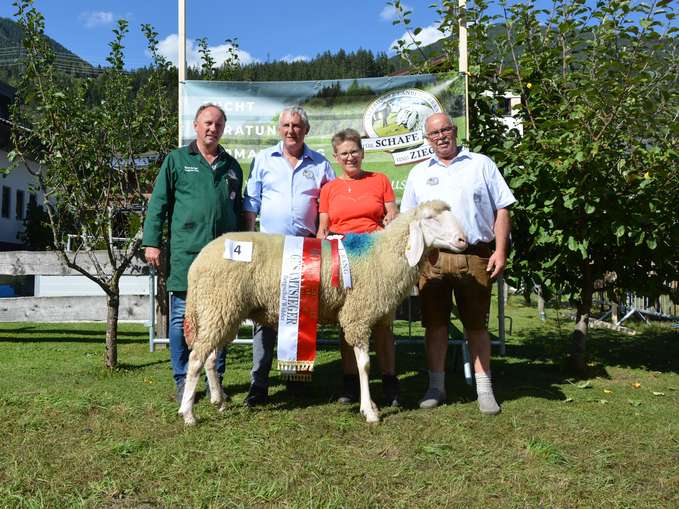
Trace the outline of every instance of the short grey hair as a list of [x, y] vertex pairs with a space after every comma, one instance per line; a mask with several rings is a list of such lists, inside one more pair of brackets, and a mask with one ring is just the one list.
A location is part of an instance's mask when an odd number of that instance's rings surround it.
[[298, 115], [302, 120], [308, 132], [310, 126], [308, 116], [304, 108], [298, 105], [293, 106], [289, 106], [283, 109], [281, 113], [279, 118], [283, 116], [284, 113], [288, 113], [292, 115]]
[[222, 114], [224, 122], [226, 123], [227, 119], [226, 115], [224, 111], [221, 107], [216, 104], [212, 103], [206, 103], [204, 104], [203, 104], [198, 108], [194, 117], [194, 122], [196, 122], [201, 113], [206, 109], [211, 107], [216, 109]]

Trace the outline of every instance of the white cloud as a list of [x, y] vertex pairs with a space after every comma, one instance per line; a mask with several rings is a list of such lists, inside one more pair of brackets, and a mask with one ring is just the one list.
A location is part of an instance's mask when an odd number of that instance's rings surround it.
[[113, 20], [113, 13], [104, 11], [87, 11], [80, 13], [79, 18], [84, 24], [86, 28], [91, 29], [100, 26], [104, 26], [112, 24]]
[[306, 55], [299, 55], [295, 56], [288, 54], [281, 58], [280, 60], [286, 62], [290, 63], [298, 61], [305, 61], [305, 62], [310, 60], [310, 57]]
[[434, 43], [435, 42], [448, 36], [448, 35], [439, 31], [437, 24], [433, 24], [422, 29], [417, 35], [413, 35], [410, 31], [404, 33], [400, 38], [393, 41], [389, 47], [389, 50], [394, 51], [397, 46], [398, 40], [404, 40], [404, 41], [409, 49], [414, 49], [415, 45], [413, 42], [413, 38], [420, 43], [421, 46], [424, 47]]
[[[398, 16], [398, 12], [394, 6], [390, 5], [386, 5], [382, 10], [379, 15], [381, 20], [390, 22], [395, 20]], [[401, 6], [404, 11], [413, 11], [413, 8], [401, 2]]]
[[[176, 66], [178, 62], [178, 34], [172, 34], [159, 41], [158, 52]], [[193, 39], [186, 39], [186, 54], [187, 66], [192, 67], [200, 67], [201, 61], [198, 44]], [[226, 60], [227, 52], [231, 45], [226, 43], [216, 46], [208, 46], [210, 54], [219, 66]], [[237, 51], [241, 64], [247, 64], [257, 61], [253, 56], [246, 51], [239, 49]]]

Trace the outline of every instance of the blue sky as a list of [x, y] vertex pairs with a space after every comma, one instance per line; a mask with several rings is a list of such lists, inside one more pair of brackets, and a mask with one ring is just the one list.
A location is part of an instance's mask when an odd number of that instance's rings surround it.
[[[207, 37], [215, 59], [223, 61], [226, 50], [224, 39], [238, 37], [242, 62], [254, 61], [307, 59], [327, 50], [334, 52], [341, 48], [352, 51], [359, 48], [388, 52], [394, 41], [403, 36], [405, 31], [402, 25], [392, 25], [393, 9], [381, 0], [344, 0], [340, 1], [300, 0], [285, 2], [270, 0], [239, 2], [186, 0], [187, 20], [187, 57], [190, 65], [198, 61], [196, 38]], [[151, 23], [159, 34], [161, 52], [176, 63], [177, 45], [177, 1], [170, 0], [36, 0], [34, 5], [45, 15], [47, 34], [78, 55], [93, 64], [105, 64], [112, 28], [121, 16], [130, 22], [130, 32], [126, 40], [127, 67], [139, 67], [149, 63], [145, 41], [139, 30], [140, 23]], [[414, 26], [425, 28], [418, 36], [427, 44], [443, 36], [435, 29], [436, 13], [430, 6], [432, 0], [411, 0], [405, 3], [413, 12], [412, 19]], [[0, 17], [13, 18], [14, 10], [9, 0], [3, 0], [0, 4]]]

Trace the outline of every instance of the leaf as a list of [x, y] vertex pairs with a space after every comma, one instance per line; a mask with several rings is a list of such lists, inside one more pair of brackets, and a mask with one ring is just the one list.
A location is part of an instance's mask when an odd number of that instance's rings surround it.
[[657, 243], [655, 239], [646, 239], [646, 244], [651, 250], [655, 250], [657, 246]]
[[655, 396], [665, 396], [665, 393], [664, 392], [652, 391], [652, 394]]
[[633, 406], [636, 407], [641, 406], [641, 401], [637, 400], [628, 399], [628, 403]]
[[578, 384], [577, 385], [578, 388], [581, 389], [589, 389], [593, 387], [591, 381], [586, 381]]
[[575, 400], [571, 397], [568, 397], [562, 401], [565, 403], [570, 403], [574, 401]]
[[624, 225], [620, 225], [615, 231], [615, 236], [619, 238], [623, 236], [625, 232], [625, 227]]
[[603, 392], [607, 394], [612, 394], [613, 392], [612, 390], [608, 389], [604, 389]]
[[636, 388], [634, 389], [639, 389], [641, 386], [642, 385], [638, 382], [636, 382], [632, 384], [632, 387]]
[[601, 399], [597, 401], [601, 404], [608, 404], [609, 402], [609, 401], [605, 399]]

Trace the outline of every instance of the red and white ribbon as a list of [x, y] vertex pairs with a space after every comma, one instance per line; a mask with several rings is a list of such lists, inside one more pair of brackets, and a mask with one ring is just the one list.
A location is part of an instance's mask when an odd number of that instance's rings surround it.
[[320, 285], [321, 251], [322, 241], [319, 239], [285, 236], [281, 275], [278, 338], [278, 367], [286, 379], [309, 380], [316, 354], [316, 340], [318, 317], [318, 300]]

